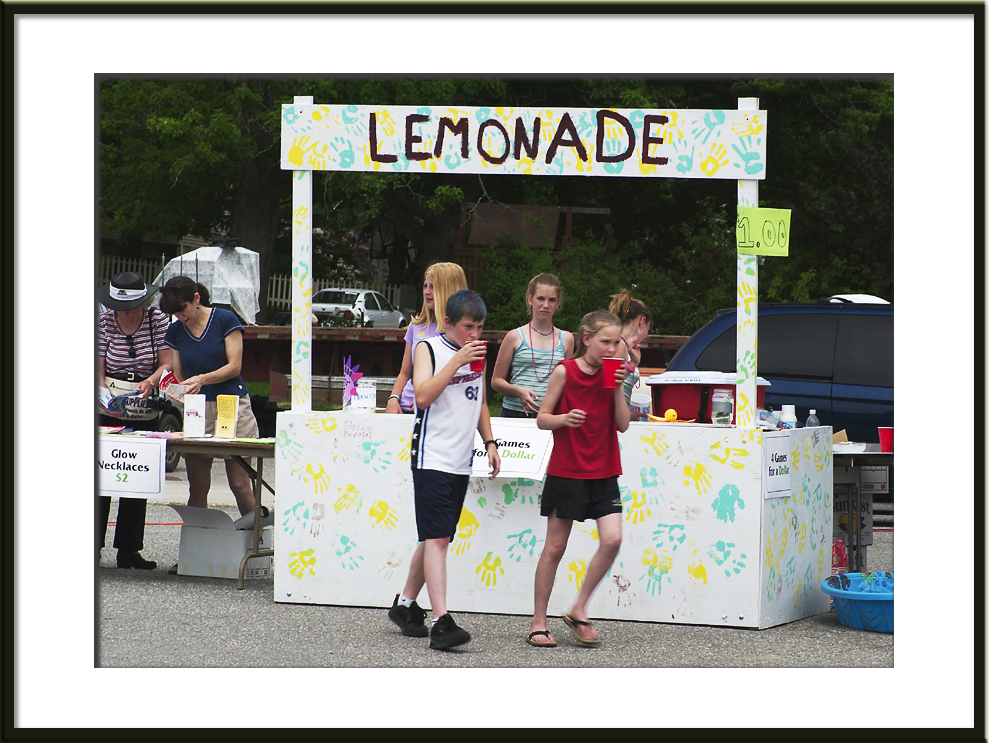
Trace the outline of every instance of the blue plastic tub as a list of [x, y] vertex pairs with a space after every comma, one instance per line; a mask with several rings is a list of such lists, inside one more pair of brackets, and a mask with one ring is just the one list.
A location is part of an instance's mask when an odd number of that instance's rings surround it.
[[887, 633], [893, 633], [894, 599], [894, 572], [873, 572], [871, 573], [851, 573], [832, 576], [822, 581], [821, 589], [832, 597], [841, 624], [859, 630]]

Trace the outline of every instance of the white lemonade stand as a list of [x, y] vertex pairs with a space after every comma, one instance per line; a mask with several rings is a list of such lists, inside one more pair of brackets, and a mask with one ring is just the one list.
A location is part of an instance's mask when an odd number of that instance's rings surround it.
[[[310, 316], [311, 171], [322, 169], [646, 177], [737, 178], [739, 215], [736, 425], [634, 422], [619, 438], [622, 464], [623, 538], [620, 553], [587, 608], [593, 618], [765, 628], [828, 611], [830, 602], [818, 585], [830, 573], [833, 487], [830, 427], [765, 432], [756, 427], [757, 254], [785, 254], [785, 227], [772, 216], [760, 222], [757, 181], [765, 176], [766, 115], [753, 99], [740, 99], [738, 110], [692, 111], [324, 106], [304, 97], [282, 107], [282, 168], [293, 171], [293, 272], [297, 279], [293, 297], [292, 410], [277, 414], [274, 601], [386, 608], [402, 588], [417, 544], [410, 459], [412, 416], [311, 412]], [[473, 477], [447, 563], [449, 610], [529, 615], [533, 607], [533, 578], [546, 530], [538, 509], [547, 446], [533, 421], [492, 420], [504, 468], [499, 478]], [[559, 616], [573, 601], [597, 546], [594, 522], [576, 523], [560, 567], [548, 611]]]

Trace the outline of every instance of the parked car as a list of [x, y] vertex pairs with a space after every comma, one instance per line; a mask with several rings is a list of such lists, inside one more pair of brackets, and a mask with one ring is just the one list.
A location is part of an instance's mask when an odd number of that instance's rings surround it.
[[[765, 407], [779, 411], [784, 403], [796, 405], [797, 421], [803, 422], [811, 409], [815, 409], [821, 425], [846, 430], [849, 440], [863, 442], [878, 442], [878, 426], [893, 426], [893, 306], [888, 303], [863, 303], [850, 300], [845, 296], [823, 298], [816, 303], [759, 304], [757, 374], [772, 383], [765, 395]], [[713, 319], [693, 334], [677, 352], [667, 367], [667, 371], [711, 371], [734, 372], [736, 368], [736, 308], [718, 310]]]
[[312, 301], [312, 312], [322, 321], [350, 312], [358, 324], [384, 328], [405, 328], [408, 324], [408, 320], [403, 312], [394, 306], [380, 293], [372, 290], [362, 289], [328, 288], [314, 293]]

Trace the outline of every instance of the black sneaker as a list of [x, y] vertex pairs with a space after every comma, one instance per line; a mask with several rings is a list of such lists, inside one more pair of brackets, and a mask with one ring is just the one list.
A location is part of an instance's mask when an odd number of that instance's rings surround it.
[[430, 648], [443, 650], [468, 643], [472, 637], [467, 631], [457, 626], [451, 614], [447, 613], [440, 617], [432, 627], [430, 633]]
[[117, 556], [117, 567], [123, 569], [127, 569], [131, 568], [145, 570], [151, 570], [156, 569], [157, 563], [153, 561], [149, 561], [142, 557], [139, 552], [124, 552], [118, 551]]
[[427, 637], [429, 632], [424, 623], [425, 613], [414, 600], [409, 607], [398, 605], [398, 597], [397, 593], [393, 605], [389, 610], [388, 616], [400, 629], [403, 635], [411, 637]]

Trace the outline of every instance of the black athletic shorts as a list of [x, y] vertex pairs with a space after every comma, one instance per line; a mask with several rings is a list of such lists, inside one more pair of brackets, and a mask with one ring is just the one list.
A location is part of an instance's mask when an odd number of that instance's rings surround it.
[[615, 513], [622, 514], [622, 508], [617, 476], [600, 479], [577, 479], [555, 476], [546, 474], [541, 499], [541, 515], [548, 516], [554, 513], [560, 519], [579, 521], [598, 518]]
[[425, 469], [413, 469], [415, 511], [419, 541], [448, 537], [451, 543], [456, 533], [469, 482], [469, 475], [460, 475]]

